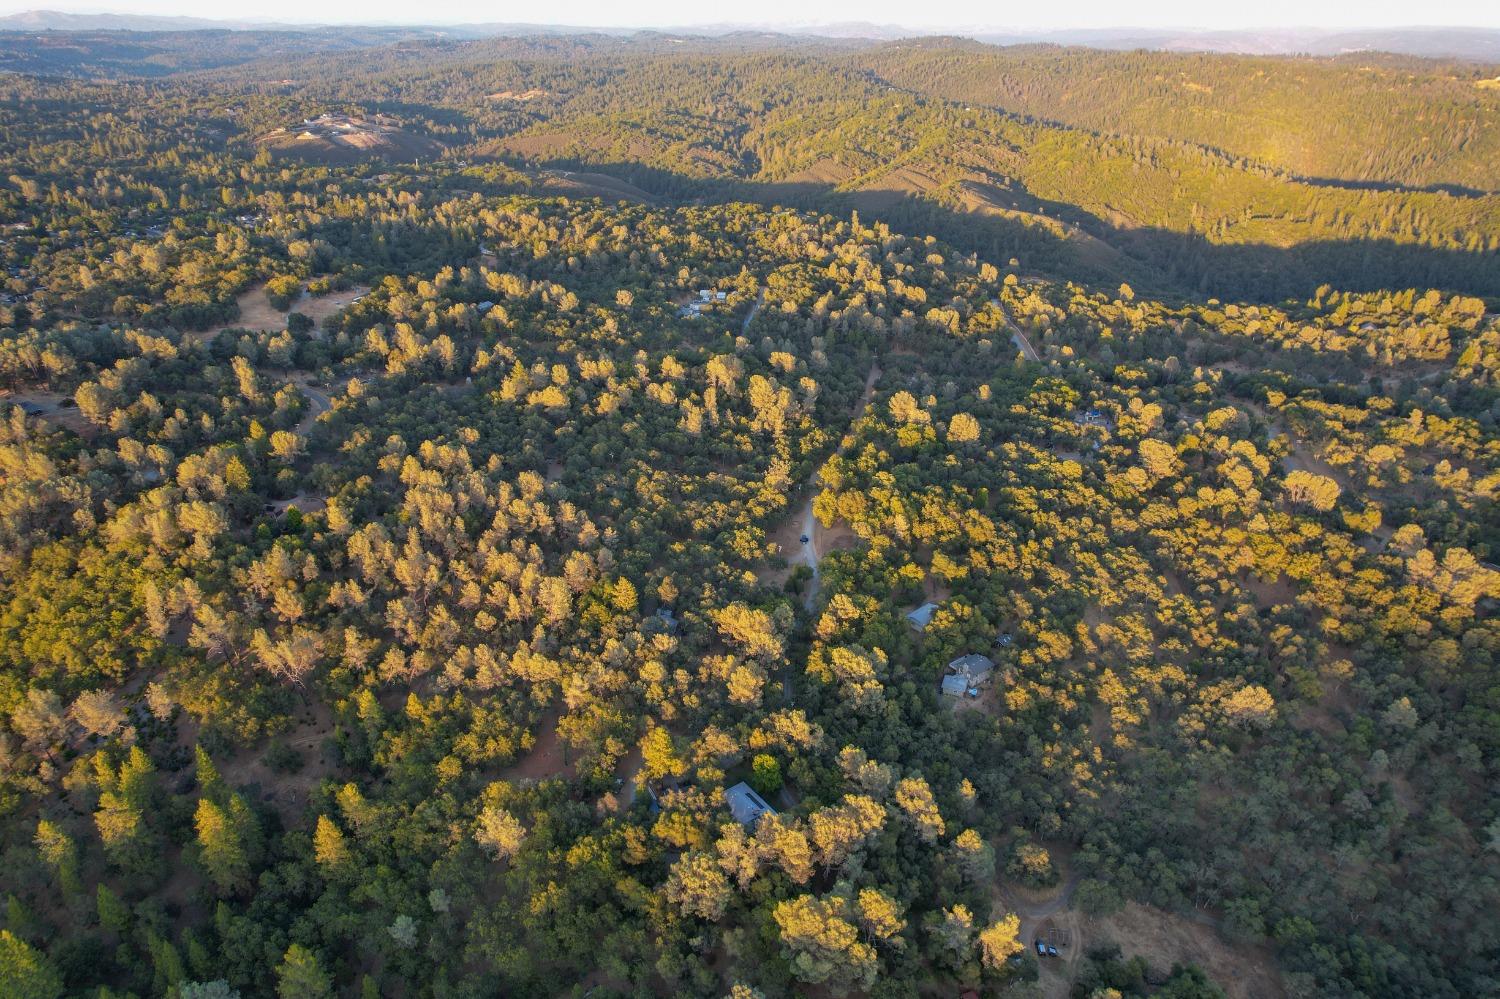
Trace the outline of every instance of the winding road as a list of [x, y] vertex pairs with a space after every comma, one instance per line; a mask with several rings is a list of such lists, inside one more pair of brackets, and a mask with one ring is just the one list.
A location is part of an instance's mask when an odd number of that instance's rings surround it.
[[[802, 509], [800, 536], [806, 540], [801, 541], [800, 561], [809, 567], [812, 575], [803, 600], [804, 608], [810, 612], [814, 609], [821, 582], [820, 565], [820, 556], [817, 546], [817, 525], [813, 510], [814, 501], [822, 488], [820, 473], [815, 472], [808, 483], [808, 494]], [[873, 362], [867, 377], [862, 395], [851, 413], [851, 421], [858, 419], [873, 398], [875, 384], [882, 372], [877, 362]], [[846, 442], [841, 442], [836, 454], [842, 452]], [[747, 317], [744, 325], [747, 329], [751, 317]]]
[[1000, 311], [1007, 325], [1010, 329], [1012, 342], [1028, 360], [1040, 362], [1041, 358], [1026, 336], [1012, 319], [1009, 314], [996, 298], [993, 303]]
[[304, 383], [298, 382], [298, 387], [308, 399], [309, 406], [307, 411], [293, 430], [300, 436], [305, 436], [311, 428], [318, 417], [331, 409], [331, 399], [327, 394]]

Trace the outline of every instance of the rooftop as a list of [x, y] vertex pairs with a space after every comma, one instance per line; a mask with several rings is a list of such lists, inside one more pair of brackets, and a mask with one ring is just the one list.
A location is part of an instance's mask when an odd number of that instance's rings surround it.
[[981, 679], [994, 669], [994, 662], [985, 656], [971, 653], [960, 657], [950, 662], [948, 667], [951, 672], [965, 676], [971, 679]]
[[905, 618], [918, 630], [924, 630], [930, 623], [934, 613], [939, 607], [938, 603], [928, 602], [908, 613]]
[[724, 798], [735, 820], [744, 826], [753, 827], [763, 814], [776, 814], [776, 810], [767, 803], [744, 781], [724, 790]]

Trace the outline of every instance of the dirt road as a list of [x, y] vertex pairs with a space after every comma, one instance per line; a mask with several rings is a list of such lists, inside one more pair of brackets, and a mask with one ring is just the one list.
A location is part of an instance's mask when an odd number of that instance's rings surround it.
[[813, 481], [813, 488], [805, 502], [802, 517], [802, 540], [800, 558], [810, 569], [812, 574], [803, 600], [806, 611], [812, 611], [820, 585], [819, 555], [816, 544], [816, 525], [813, 509], [814, 500], [820, 491], [821, 482], [815, 477]]
[[[799, 561], [808, 566], [812, 574], [803, 601], [806, 610], [813, 611], [821, 583], [820, 564], [820, 554], [817, 547], [818, 527], [813, 510], [814, 501], [823, 489], [820, 474], [815, 472], [809, 483], [808, 495], [800, 515], [801, 531], [801, 546], [799, 557], [791, 560], [794, 565]], [[861, 398], [856, 404], [851, 414], [851, 420], [858, 419], [873, 398], [874, 387], [882, 372], [877, 363], [872, 363]], [[842, 441], [837, 453], [842, 452], [844, 445]], [[745, 321], [748, 328], [750, 316]]]
[[1037, 927], [1044, 920], [1070, 908], [1072, 898], [1082, 878], [1080, 873], [1074, 872], [1069, 875], [1059, 893], [1049, 899], [1037, 901], [1024, 898], [1019, 893], [1002, 890], [1001, 894], [1009, 910], [1019, 916], [1021, 921], [1020, 938], [1029, 950], [1034, 943]]

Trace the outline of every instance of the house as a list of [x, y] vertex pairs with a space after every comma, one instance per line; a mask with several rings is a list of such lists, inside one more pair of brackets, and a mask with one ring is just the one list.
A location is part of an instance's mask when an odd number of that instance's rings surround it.
[[659, 607], [651, 618], [647, 619], [648, 627], [653, 630], [668, 634], [676, 634], [680, 623], [675, 617], [673, 610], [667, 607]]
[[935, 612], [939, 607], [938, 603], [928, 602], [905, 615], [908, 622], [915, 630], [922, 631], [926, 629], [930, 623]]
[[969, 686], [968, 677], [958, 674], [950, 674], [943, 677], [941, 684], [941, 690], [944, 695], [961, 699], [967, 693]]
[[1113, 421], [1099, 409], [1087, 409], [1089, 410], [1074, 413], [1073, 422], [1079, 426], [1096, 427], [1108, 430], [1113, 430]]
[[967, 654], [956, 659], [949, 663], [948, 668], [949, 672], [966, 678], [969, 684], [977, 684], [985, 680], [994, 669], [994, 662], [987, 657], [979, 654]]
[[776, 814], [776, 810], [768, 804], [744, 781], [724, 790], [724, 798], [735, 820], [746, 827], [754, 827], [763, 814]]

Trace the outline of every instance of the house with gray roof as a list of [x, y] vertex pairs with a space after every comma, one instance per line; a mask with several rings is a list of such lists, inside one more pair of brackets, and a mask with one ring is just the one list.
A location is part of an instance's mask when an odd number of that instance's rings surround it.
[[763, 814], [776, 814], [776, 810], [771, 806], [753, 789], [744, 781], [724, 790], [724, 798], [735, 820], [746, 827], [753, 828]]
[[950, 673], [966, 677], [969, 683], [976, 684], [986, 679], [993, 670], [995, 664], [988, 657], [978, 654], [967, 654], [949, 662], [948, 669]]
[[939, 607], [938, 603], [928, 602], [905, 615], [907, 621], [915, 630], [922, 631], [929, 625], [935, 612]]
[[962, 698], [970, 688], [967, 677], [957, 674], [948, 674], [941, 680], [941, 690], [944, 695], [957, 698]]

